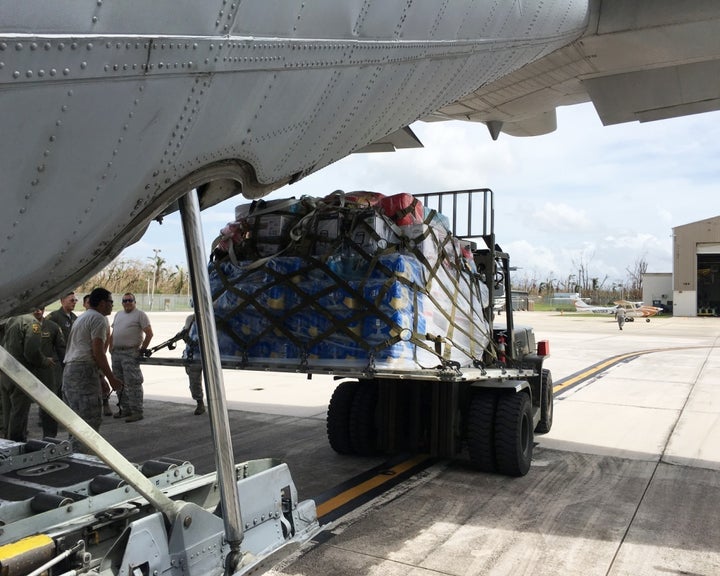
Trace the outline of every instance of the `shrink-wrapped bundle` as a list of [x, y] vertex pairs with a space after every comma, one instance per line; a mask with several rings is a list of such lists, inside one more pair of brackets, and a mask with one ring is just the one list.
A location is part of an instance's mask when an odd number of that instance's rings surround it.
[[[443, 219], [433, 211], [425, 212], [410, 195], [399, 195], [389, 202], [376, 193], [356, 193], [347, 197], [337, 193], [323, 199], [304, 199], [280, 205], [284, 221], [274, 221], [265, 204], [262, 215], [268, 223], [291, 221], [271, 243], [266, 235], [254, 238], [247, 220], [260, 218], [248, 207], [237, 207], [238, 221], [227, 226], [217, 243], [209, 269], [222, 359], [249, 364], [269, 364], [281, 367], [323, 368], [416, 370], [452, 364], [466, 366], [481, 356], [489, 338], [483, 309], [488, 307], [487, 288], [475, 273], [471, 255], [442, 223]], [[395, 221], [383, 211], [383, 205], [391, 207]], [[261, 250], [253, 244], [256, 240], [264, 245]]]

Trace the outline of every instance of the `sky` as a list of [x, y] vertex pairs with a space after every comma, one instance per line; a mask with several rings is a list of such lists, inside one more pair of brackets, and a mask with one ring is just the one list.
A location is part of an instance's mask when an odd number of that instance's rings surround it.
[[[504, 251], [509, 252], [511, 265], [517, 268], [514, 278], [565, 281], [581, 267], [607, 285], [625, 282], [639, 260], [645, 259], [648, 272], [672, 272], [672, 227], [720, 215], [717, 192], [720, 181], [720, 111], [643, 124], [633, 123], [603, 127], [591, 103], [558, 108], [558, 130], [547, 135], [520, 139], [503, 134], [494, 142], [484, 124], [468, 122], [415, 123], [411, 127], [425, 148], [350, 156], [302, 180], [275, 191], [265, 199], [326, 195], [335, 190], [368, 190], [390, 195], [401, 192], [419, 193], [489, 187], [495, 192], [495, 237]], [[156, 248], [168, 267], [179, 265], [187, 269], [178, 214], [166, 217], [162, 225], [153, 222], [141, 241], [123, 251], [121, 258], [147, 260]], [[203, 226], [207, 251], [223, 226], [234, 219], [235, 206], [249, 201], [236, 197], [203, 212]]]

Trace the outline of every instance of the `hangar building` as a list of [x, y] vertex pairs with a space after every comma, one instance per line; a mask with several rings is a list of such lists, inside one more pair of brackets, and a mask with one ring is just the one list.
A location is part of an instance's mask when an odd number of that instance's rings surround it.
[[673, 313], [678, 316], [720, 316], [720, 216], [711, 218], [673, 228]]

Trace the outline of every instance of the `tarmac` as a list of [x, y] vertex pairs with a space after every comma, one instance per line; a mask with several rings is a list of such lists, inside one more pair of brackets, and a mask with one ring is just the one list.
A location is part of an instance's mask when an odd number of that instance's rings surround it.
[[[720, 574], [720, 520], [714, 506], [720, 496], [720, 383], [717, 376], [720, 365], [720, 320], [709, 318], [658, 318], [630, 323], [621, 332], [612, 318], [527, 312], [516, 314], [516, 323], [533, 324], [540, 339], [550, 339], [552, 356], [547, 363], [557, 384], [554, 425], [549, 435], [537, 436], [533, 465], [527, 477], [512, 479], [473, 472], [459, 462], [439, 463], [419, 478], [329, 528], [330, 537], [274, 573], [297, 576], [314, 574], [453, 575], [617, 575]], [[588, 367], [628, 354], [633, 354], [584, 380], [578, 378]]]
[[[720, 520], [714, 506], [720, 497], [720, 319], [660, 317], [628, 323], [621, 332], [611, 316], [581, 316], [575, 313], [515, 312], [515, 323], [534, 326], [537, 338], [549, 340], [551, 355], [546, 362], [555, 383], [555, 421], [551, 433], [536, 436], [533, 464], [527, 477], [510, 478], [473, 471], [462, 459], [431, 462], [396, 485], [326, 523], [320, 536], [269, 573], [276, 575], [534, 575], [720, 575]], [[301, 498], [312, 498], [321, 504], [335, 488], [374, 471], [391, 477], [395, 469], [382, 458], [355, 458], [337, 455], [329, 448], [325, 434], [325, 410], [336, 383], [331, 377], [224, 370], [235, 461], [271, 456], [287, 461]], [[161, 454], [191, 460], [201, 473], [215, 468], [206, 415], [194, 416], [186, 375], [180, 367], [145, 366], [146, 419], [134, 424], [106, 417], [101, 432], [127, 457], [136, 462]], [[170, 312], [151, 313], [156, 345], [181, 330], [186, 314]], [[182, 344], [177, 349], [156, 354], [180, 357]]]

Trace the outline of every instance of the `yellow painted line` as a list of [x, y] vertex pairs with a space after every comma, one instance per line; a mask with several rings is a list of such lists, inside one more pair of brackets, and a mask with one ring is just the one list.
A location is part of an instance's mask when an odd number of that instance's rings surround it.
[[372, 490], [393, 479], [398, 475], [416, 466], [429, 458], [429, 455], [420, 455], [396, 465], [369, 479], [331, 498], [317, 506], [317, 516], [321, 517], [327, 514]]
[[[396, 465], [369, 479], [317, 505], [317, 516], [320, 518], [347, 504], [357, 498], [393, 479], [399, 475], [427, 460], [431, 456], [425, 455], [420, 455]], [[617, 363], [630, 358], [650, 353], [699, 348], [706, 348], [706, 346], [697, 346], [693, 347], [680, 347], [644, 350], [620, 355], [612, 357], [565, 380], [553, 387], [553, 393], [558, 392], [598, 373]]]
[[583, 371], [578, 373], [559, 384], [553, 387], [553, 392], [556, 393], [561, 391], [583, 380], [591, 377], [620, 361], [641, 354], [636, 352], [613, 357]]
[[553, 387], [553, 393], [559, 392], [583, 380], [593, 376], [613, 365], [627, 359], [650, 353], [665, 352], [677, 350], [684, 350], [702, 348], [706, 348], [706, 346], [693, 346], [689, 347], [677, 347], [654, 349], [644, 350], [620, 355], [612, 357], [606, 360], [572, 376]]

